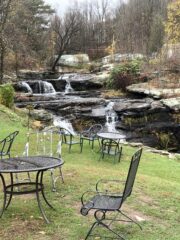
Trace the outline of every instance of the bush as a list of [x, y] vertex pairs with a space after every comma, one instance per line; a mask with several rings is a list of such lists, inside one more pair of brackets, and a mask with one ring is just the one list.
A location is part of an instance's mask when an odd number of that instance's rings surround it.
[[5, 85], [1, 85], [0, 88], [0, 103], [6, 106], [7, 107], [11, 108], [13, 106], [14, 102], [14, 89], [11, 84], [3, 84]]
[[136, 83], [138, 79], [138, 77], [137, 79], [140, 69], [140, 61], [138, 60], [133, 60], [133, 61], [125, 63], [122, 64], [117, 66], [111, 71], [110, 76], [109, 82], [107, 84], [108, 87], [117, 89], [121, 89], [124, 91], [126, 91], [126, 87], [133, 83]]

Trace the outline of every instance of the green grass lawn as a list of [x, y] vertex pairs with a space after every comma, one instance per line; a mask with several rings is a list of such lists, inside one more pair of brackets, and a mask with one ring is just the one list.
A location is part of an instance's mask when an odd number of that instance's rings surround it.
[[[114, 164], [112, 158], [106, 158], [102, 161], [99, 161], [98, 145], [95, 146], [95, 150], [92, 150], [87, 143], [83, 149], [83, 153], [80, 153], [78, 146], [72, 146], [72, 150], [69, 154], [67, 146], [63, 145], [62, 156], [65, 162], [63, 169], [65, 183], [58, 182], [57, 192], [50, 192], [50, 173], [46, 172], [45, 179], [47, 197], [55, 208], [55, 211], [45, 207], [46, 213], [51, 220], [51, 224], [47, 225], [42, 218], [38, 208], [36, 198], [32, 195], [25, 195], [13, 197], [11, 204], [5, 212], [0, 220], [0, 239], [8, 239], [19, 240], [26, 239], [30, 240], [34, 239], [57, 240], [80, 240], [84, 238], [91, 224], [94, 221], [92, 213], [85, 217], [81, 215], [79, 211], [81, 206], [80, 199], [83, 192], [89, 189], [94, 190], [95, 183], [101, 178], [118, 179], [125, 179], [132, 154], [138, 149], [123, 145], [123, 154], [120, 163]], [[141, 223], [143, 230], [141, 231], [137, 226], [130, 224], [116, 224], [115, 227], [126, 239], [139, 240], [180, 240], [180, 230], [179, 226], [180, 218], [180, 169], [179, 161], [175, 159], [169, 159], [165, 156], [161, 156], [158, 154], [149, 153], [144, 149], [132, 195], [126, 202], [122, 209], [134, 219], [145, 219]], [[22, 121], [13, 113], [4, 113], [0, 107], [0, 133], [1, 139], [9, 133], [15, 130], [19, 130], [20, 132], [13, 146], [13, 155], [20, 155], [23, 151], [27, 129], [26, 124], [26, 120]], [[106, 235], [106, 230], [100, 229], [101, 234]], [[0, 205], [2, 202], [2, 192], [1, 194]], [[102, 237], [93, 239], [106, 239]]]

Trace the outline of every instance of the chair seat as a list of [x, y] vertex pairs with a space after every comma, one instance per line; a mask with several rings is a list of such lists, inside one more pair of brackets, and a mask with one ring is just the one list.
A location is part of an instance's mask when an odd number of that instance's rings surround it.
[[119, 209], [122, 201], [122, 197], [121, 196], [117, 196], [101, 195], [97, 195], [95, 196], [81, 208], [81, 214], [85, 216], [86, 215], [87, 215], [90, 209], [96, 209], [112, 211]]
[[82, 136], [81, 139], [84, 139], [92, 141], [96, 139], [95, 137]]
[[72, 145], [75, 144], [80, 144], [80, 141], [66, 141], [66, 144]]

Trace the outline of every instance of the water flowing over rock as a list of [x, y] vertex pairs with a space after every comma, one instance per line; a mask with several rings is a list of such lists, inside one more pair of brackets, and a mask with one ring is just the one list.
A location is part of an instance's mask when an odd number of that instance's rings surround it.
[[66, 94], [74, 92], [74, 89], [73, 89], [69, 80], [66, 80], [65, 93]]
[[73, 135], [76, 135], [76, 133], [72, 125], [68, 120], [63, 118], [64, 117], [56, 116], [55, 115], [54, 120], [53, 122], [54, 126], [66, 129]]
[[39, 93], [46, 93], [44, 94], [49, 93], [56, 93], [56, 92], [52, 84], [48, 82], [44, 81], [41, 81], [40, 83], [42, 86], [41, 90], [43, 91]]
[[[97, 79], [95, 75], [91, 74], [78, 74], [73, 73], [69, 74], [64, 74], [54, 79], [49, 79], [48, 81], [40, 80], [27, 80], [26, 83], [30, 86], [33, 91], [33, 94], [26, 90], [27, 94], [18, 93], [15, 98], [16, 106], [25, 107], [29, 104], [33, 104], [36, 109], [44, 109], [54, 114], [58, 119], [54, 120], [55, 124], [66, 128], [68, 124], [73, 123], [78, 128], [83, 129], [83, 126], [79, 126], [79, 123], [100, 123], [104, 125], [104, 131], [116, 131], [124, 133], [128, 142], [140, 142], [149, 146], [163, 148], [179, 149], [180, 143], [180, 122], [179, 118], [180, 102], [179, 98], [173, 99], [165, 99], [161, 100], [150, 98], [145, 96], [149, 89], [144, 90], [139, 92], [141, 97], [136, 99], [129, 98], [125, 98], [118, 96], [114, 97], [108, 101], [101, 97], [100, 98], [101, 89], [103, 85], [103, 81]], [[159, 98], [161, 96], [157, 94], [155, 98]], [[54, 94], [54, 90], [50, 85], [56, 90], [56, 94]], [[14, 88], [18, 90], [17, 84]], [[46, 89], [44, 86], [44, 82], [47, 87]], [[68, 90], [66, 91], [66, 85]]]
[[55, 94], [56, 92], [53, 86], [50, 82], [39, 80], [35, 81], [24, 81], [18, 82], [18, 83], [13, 85], [16, 91], [20, 92], [24, 92], [36, 94]]
[[106, 118], [106, 122], [105, 126], [107, 127], [107, 131], [110, 132], [117, 132], [116, 127], [116, 123], [118, 119], [118, 117], [116, 113], [113, 109], [115, 103], [113, 102], [109, 102], [105, 109]]
[[19, 84], [25, 89], [25, 92], [32, 93], [33, 93], [32, 89], [31, 88], [28, 83], [27, 83], [23, 81]]
[[[68, 81], [70, 82], [71, 86], [75, 91], [79, 91], [94, 90], [100, 89], [102, 88], [104, 83], [104, 79], [93, 74], [78, 74], [72, 73], [70, 74], [63, 74], [58, 77], [55, 79], [29, 79], [26, 80], [26, 83], [30, 86], [34, 93], [38, 94], [39, 93], [44, 93], [46, 86], [42, 86], [45, 85], [43, 84], [48, 85], [48, 83], [52, 84], [52, 86], [50, 90], [50, 93], [55, 92], [53, 91], [60, 92], [65, 92], [65, 89]], [[19, 87], [19, 83], [17, 83], [13, 85], [16, 91], [20, 91], [25, 92]]]

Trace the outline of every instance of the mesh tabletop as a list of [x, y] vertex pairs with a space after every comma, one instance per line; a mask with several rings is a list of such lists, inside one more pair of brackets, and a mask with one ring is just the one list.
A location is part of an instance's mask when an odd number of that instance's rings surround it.
[[63, 165], [64, 161], [60, 158], [49, 157], [43, 156], [32, 156], [30, 157], [19, 157], [4, 159], [0, 160], [0, 173], [11, 173], [26, 172], [30, 172], [37, 171], [46, 170], [57, 167]]

